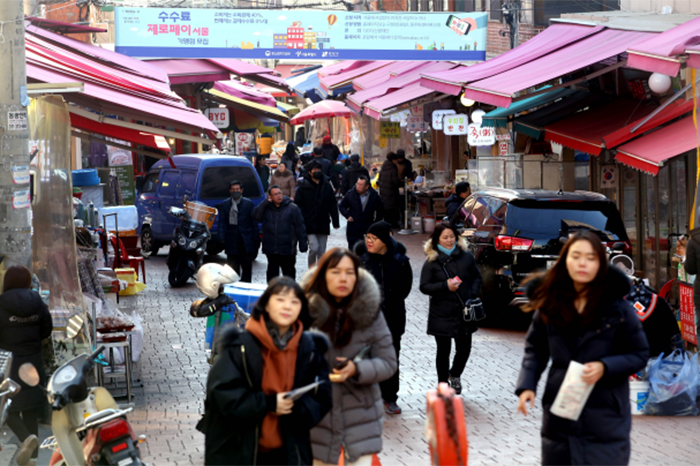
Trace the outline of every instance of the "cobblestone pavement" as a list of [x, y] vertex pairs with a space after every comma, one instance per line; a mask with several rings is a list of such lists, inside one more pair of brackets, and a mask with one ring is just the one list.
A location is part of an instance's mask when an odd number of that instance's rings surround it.
[[[145, 386], [135, 389], [135, 409], [130, 419], [137, 434], [146, 433], [149, 442], [142, 447], [144, 460], [153, 465], [177, 465], [202, 464], [204, 437], [194, 429], [203, 409], [203, 397], [208, 367], [203, 346], [205, 321], [191, 318], [188, 312], [190, 302], [201, 297], [192, 281], [182, 289], [171, 289], [167, 283], [166, 250], [146, 262], [148, 288], [136, 297], [122, 298], [122, 305], [136, 309], [143, 318], [145, 334], [143, 352], [134, 370]], [[540, 457], [539, 427], [541, 422], [541, 409], [539, 404], [528, 417], [515, 414], [517, 398], [512, 394], [523, 351], [524, 332], [482, 329], [475, 334], [473, 351], [463, 377], [465, 410], [470, 445], [469, 460], [471, 465], [508, 464], [538, 464]], [[418, 281], [423, 260], [422, 243], [426, 235], [396, 236], [407, 245], [414, 270], [413, 289], [407, 302], [408, 322], [402, 344], [400, 405], [403, 409], [402, 415], [385, 417], [384, 449], [380, 456], [384, 465], [430, 465], [427, 445], [424, 440], [425, 392], [436, 384], [434, 365], [435, 341], [425, 334], [428, 300], [418, 289]], [[633, 451], [631, 463], [637, 465], [696, 465], [700, 456], [700, 446], [693, 436], [699, 425], [698, 418], [680, 418], [635, 416], [633, 426]], [[265, 257], [261, 254], [254, 265], [254, 282], [263, 283], [265, 279]], [[333, 232], [329, 240], [329, 247], [346, 245], [343, 228]], [[299, 254], [297, 263], [298, 279], [306, 269], [306, 254]], [[6, 434], [0, 441], [13, 451]], [[224, 261], [223, 255], [216, 260]]]

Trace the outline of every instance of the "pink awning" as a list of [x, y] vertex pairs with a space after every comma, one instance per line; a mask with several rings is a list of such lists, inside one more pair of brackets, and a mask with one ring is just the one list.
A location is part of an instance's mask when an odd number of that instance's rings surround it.
[[166, 60], [154, 60], [149, 62], [166, 71], [172, 85], [191, 83], [214, 82], [222, 80], [229, 80], [232, 72], [204, 59], [168, 59]]
[[698, 143], [698, 135], [691, 117], [687, 117], [624, 145], [619, 147], [615, 159], [619, 162], [657, 176], [660, 167], [666, 160], [696, 148]]
[[[347, 99], [348, 105], [356, 111], [361, 111], [362, 106], [377, 99], [415, 83], [419, 83], [421, 78], [421, 73], [425, 71], [440, 71], [454, 68], [459, 65], [449, 62], [425, 62], [422, 66], [417, 69], [410, 71], [380, 84], [353, 94]], [[432, 93], [432, 88], [428, 90]]]
[[284, 79], [278, 76], [274, 70], [234, 59], [209, 59], [209, 61], [220, 66], [249, 81], [264, 84], [284, 91], [291, 94], [293, 92]]
[[465, 87], [464, 94], [466, 98], [500, 107], [509, 107], [516, 93], [568, 74], [625, 52], [628, 48], [654, 35], [650, 33], [607, 29], [597, 34], [579, 41], [511, 70], [489, 78], [470, 83]]
[[382, 83], [404, 73], [418, 68], [427, 63], [423, 61], [396, 61], [389, 65], [357, 78], [353, 80], [353, 88], [358, 91], [367, 89], [374, 86]]
[[318, 71], [318, 76], [321, 77], [329, 76], [337, 74], [357, 68], [363, 66], [368, 63], [371, 63], [371, 61], [358, 60], [346, 60], [327, 66], [322, 67]]
[[692, 46], [688, 46], [685, 51], [687, 55], [687, 60], [686, 62], [688, 67], [696, 69], [700, 69], [700, 45], [696, 45]]
[[214, 84], [214, 88], [229, 95], [253, 102], [272, 107], [277, 108], [276, 100], [268, 93], [260, 90], [248, 84], [232, 80], [226, 80], [228, 81], [217, 82]]
[[570, 44], [574, 43], [603, 30], [602, 26], [595, 27], [569, 24], [554, 24], [518, 47], [485, 62], [470, 66], [460, 67], [454, 70], [423, 74], [421, 81], [422, 86], [453, 95], [459, 95], [465, 84], [494, 76], [535, 60]]
[[425, 96], [436, 92], [432, 89], [423, 87], [417, 82], [395, 91], [383, 97], [378, 98], [366, 103], [363, 107], [364, 114], [378, 120], [384, 115], [390, 113], [394, 108]]
[[332, 95], [332, 91], [349, 83], [354, 79], [373, 71], [387, 66], [393, 62], [390, 61], [376, 61], [372, 62], [369, 62], [362, 66], [355, 67], [354, 69], [346, 71], [333, 75], [320, 77], [320, 88]]
[[627, 50], [629, 54], [628, 65], [630, 67], [672, 76], [676, 76], [680, 68], [679, 55], [685, 54], [686, 48], [700, 44], [700, 17], [691, 20], [632, 46]]

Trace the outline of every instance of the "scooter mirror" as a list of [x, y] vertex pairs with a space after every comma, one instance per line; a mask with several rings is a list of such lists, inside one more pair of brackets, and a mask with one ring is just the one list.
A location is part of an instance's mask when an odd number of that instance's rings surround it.
[[20, 391], [20, 385], [9, 378], [6, 378], [0, 385], [0, 392], [9, 392], [10, 395], [14, 395]]
[[34, 387], [38, 385], [40, 381], [40, 377], [38, 372], [35, 366], [28, 362], [21, 365], [18, 370], [19, 378], [26, 384], [32, 387]]
[[84, 320], [81, 316], [76, 314], [69, 318], [67, 327], [66, 332], [68, 339], [74, 339], [81, 331], [83, 326]]

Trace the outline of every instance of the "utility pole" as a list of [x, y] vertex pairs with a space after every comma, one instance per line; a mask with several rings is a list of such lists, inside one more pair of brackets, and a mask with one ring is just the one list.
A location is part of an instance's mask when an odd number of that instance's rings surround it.
[[0, 4], [0, 61], [2, 65], [0, 70], [0, 270], [15, 265], [32, 266], [31, 218], [28, 140], [29, 136], [27, 112], [29, 101], [26, 88], [27, 79], [26, 74], [24, 9], [23, 0], [2, 0]]

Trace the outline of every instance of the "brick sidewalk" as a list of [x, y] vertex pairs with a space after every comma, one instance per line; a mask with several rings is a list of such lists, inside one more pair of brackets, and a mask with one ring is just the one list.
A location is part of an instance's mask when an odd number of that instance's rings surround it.
[[[136, 297], [123, 298], [123, 305], [137, 309], [142, 318], [145, 333], [143, 352], [135, 368], [137, 376], [143, 379], [144, 387], [135, 389], [135, 409], [130, 419], [137, 434], [147, 433], [149, 442], [142, 447], [143, 459], [152, 465], [178, 465], [203, 464], [203, 436], [194, 428], [201, 415], [208, 366], [203, 347], [205, 319], [192, 319], [187, 312], [192, 301], [201, 298], [192, 280], [182, 289], [171, 289], [167, 282], [165, 251], [147, 261], [148, 287]], [[539, 464], [541, 409], [539, 404], [527, 418], [515, 414], [517, 400], [513, 393], [523, 351], [523, 332], [482, 329], [475, 334], [472, 354], [462, 379], [465, 389], [463, 393], [470, 445], [469, 458], [471, 465], [512, 464]], [[423, 260], [422, 243], [426, 235], [396, 236], [407, 245], [414, 272], [413, 290], [407, 301], [407, 331], [402, 340], [400, 405], [404, 413], [385, 418], [384, 449], [380, 456], [384, 465], [407, 465], [424, 466], [430, 464], [427, 445], [424, 440], [425, 392], [437, 383], [434, 365], [435, 341], [426, 335], [428, 300], [417, 288]], [[633, 446], [632, 465], [689, 465], [698, 463], [700, 445], [692, 437], [699, 424], [698, 418], [674, 418], [635, 416], [633, 426]], [[253, 268], [253, 282], [265, 283], [266, 257], [260, 255]], [[343, 227], [329, 237], [329, 247], [346, 245]], [[297, 263], [298, 279], [306, 270], [306, 254], [299, 254]], [[6, 443], [9, 436], [4, 436], [1, 443]]]

